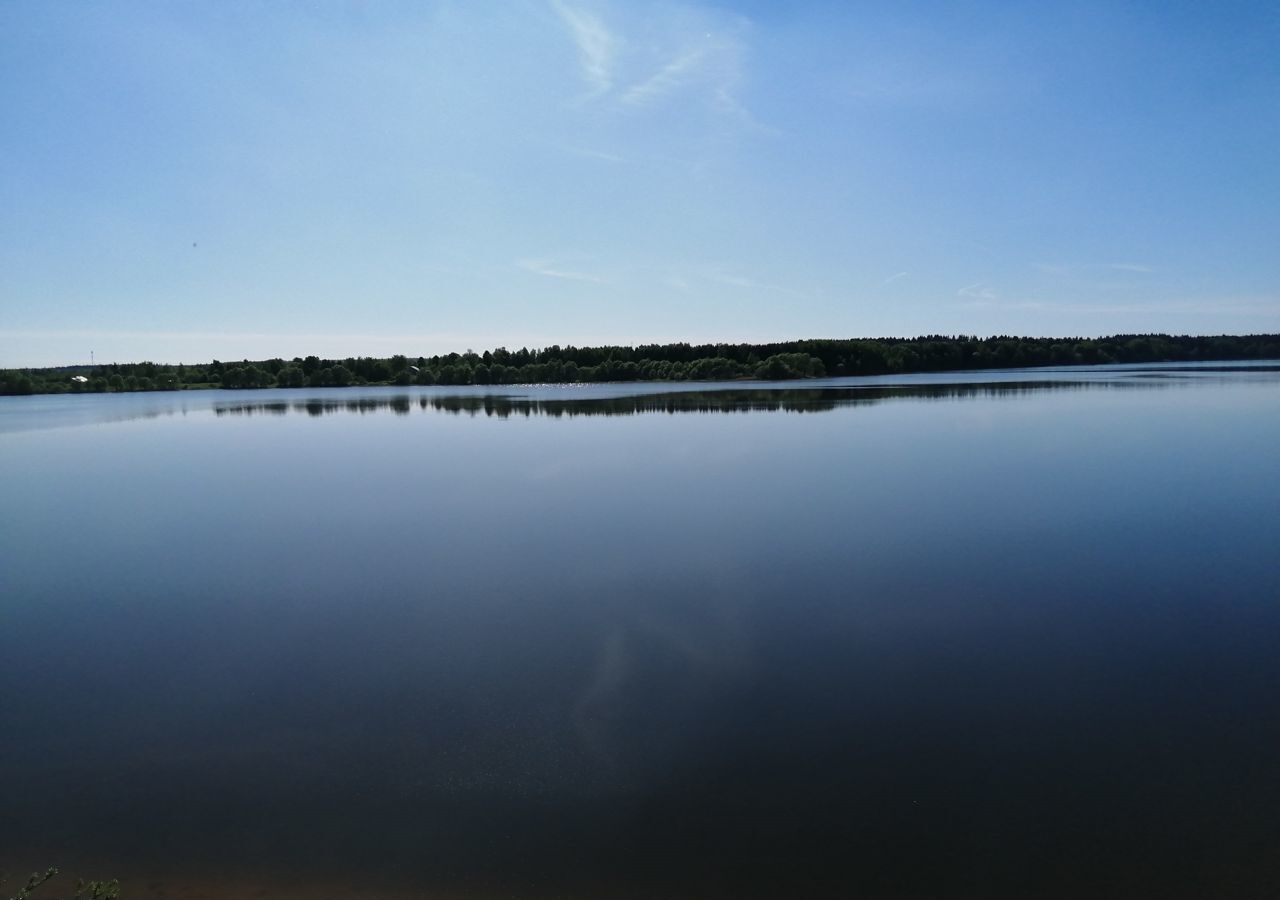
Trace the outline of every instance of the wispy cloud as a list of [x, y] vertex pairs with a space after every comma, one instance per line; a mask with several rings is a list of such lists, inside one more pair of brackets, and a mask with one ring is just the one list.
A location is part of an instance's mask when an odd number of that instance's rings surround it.
[[998, 299], [999, 295], [984, 282], [977, 282], [970, 285], [958, 289], [957, 294], [959, 296], [982, 301], [992, 301]]
[[764, 291], [783, 294], [793, 297], [804, 299], [809, 299], [811, 295], [804, 291], [784, 285], [760, 281], [733, 271], [714, 267], [704, 271], [703, 276], [709, 281], [716, 283], [753, 291]]
[[886, 286], [895, 282], [905, 277], [909, 274], [907, 271], [902, 271], [888, 277], [881, 281], [880, 286]]
[[538, 259], [518, 259], [516, 265], [521, 269], [540, 276], [583, 282], [598, 283], [605, 283], [604, 279], [593, 274], [559, 268], [553, 261]]
[[713, 111], [752, 129], [767, 132], [774, 131], [756, 120], [739, 99], [740, 87], [744, 79], [748, 49], [745, 37], [747, 26], [746, 20], [687, 23], [681, 32], [682, 36], [671, 43], [647, 76], [638, 79], [621, 96], [622, 103], [636, 109], [655, 108], [681, 95], [704, 104]]
[[709, 276], [712, 281], [722, 284], [738, 287], [753, 289], [764, 287], [765, 286], [752, 279], [738, 275], [723, 273], [717, 273]]
[[678, 89], [697, 71], [706, 56], [705, 51], [698, 49], [684, 54], [670, 61], [649, 77], [630, 88], [622, 97], [623, 101], [630, 104], [644, 104], [654, 101], [662, 96]]
[[551, 6], [565, 25], [578, 50], [583, 76], [590, 87], [592, 96], [608, 92], [613, 86], [613, 66], [618, 42], [612, 33], [597, 16], [559, 0], [551, 0]]
[[1073, 268], [1066, 264], [1058, 263], [1035, 263], [1034, 268], [1044, 273], [1054, 275], [1067, 275]]
[[[673, 7], [637, 20], [624, 20], [624, 25], [609, 24], [580, 4], [561, 0], [548, 0], [576, 48], [582, 75], [589, 88], [587, 100], [612, 103], [639, 111], [661, 109], [679, 97], [751, 127], [770, 131], [754, 119], [738, 98], [748, 48], [744, 39], [750, 23], [744, 18], [691, 7]], [[626, 38], [627, 25], [637, 33], [632, 41]]]

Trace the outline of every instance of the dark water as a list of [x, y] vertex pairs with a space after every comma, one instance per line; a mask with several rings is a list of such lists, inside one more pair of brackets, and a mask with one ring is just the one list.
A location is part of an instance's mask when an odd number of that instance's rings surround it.
[[697, 388], [646, 386], [228, 392], [0, 399], [0, 865], [12, 872], [58, 864], [67, 872], [124, 877], [126, 898], [269, 895], [403, 897], [858, 897], [869, 898], [1266, 897], [1280, 884], [1280, 371], [1226, 367], [1092, 369]]

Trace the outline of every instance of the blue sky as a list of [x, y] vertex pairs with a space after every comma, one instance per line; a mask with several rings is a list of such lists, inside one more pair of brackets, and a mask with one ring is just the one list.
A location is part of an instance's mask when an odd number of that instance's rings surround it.
[[412, 354], [523, 346], [946, 333], [1088, 335], [1128, 332], [1280, 332], [1280, 7], [1273, 3], [727, 3], [718, 5], [531, 0], [490, 3], [101, 3], [10, 0], [0, 10], [0, 366], [106, 361]]

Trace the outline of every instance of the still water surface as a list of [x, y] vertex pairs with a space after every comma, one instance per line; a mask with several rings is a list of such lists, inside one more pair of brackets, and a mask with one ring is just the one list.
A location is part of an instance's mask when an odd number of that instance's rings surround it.
[[1266, 897], [1280, 881], [1280, 378], [1276, 365], [1049, 370], [774, 384], [316, 390], [0, 398], [0, 869], [20, 872], [57, 863], [68, 873], [125, 878], [125, 899], [265, 895], [398, 897], [848, 897], [883, 898]]

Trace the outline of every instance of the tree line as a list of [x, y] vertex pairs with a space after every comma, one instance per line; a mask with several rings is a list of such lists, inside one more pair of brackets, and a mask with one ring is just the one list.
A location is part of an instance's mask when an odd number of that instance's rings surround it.
[[654, 381], [784, 380], [823, 377], [1117, 363], [1186, 362], [1280, 359], [1280, 335], [1190, 336], [1148, 334], [1085, 338], [1035, 338], [1008, 336], [927, 336], [910, 338], [818, 339], [762, 344], [654, 344], [634, 346], [565, 347], [456, 353], [414, 358], [404, 356], [325, 359], [316, 356], [190, 365], [146, 362], [48, 368], [0, 370], [0, 394], [151, 391], [211, 388], [342, 387], [357, 385], [490, 385], [547, 383]]

